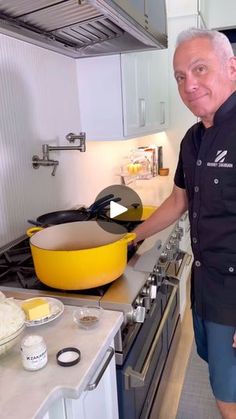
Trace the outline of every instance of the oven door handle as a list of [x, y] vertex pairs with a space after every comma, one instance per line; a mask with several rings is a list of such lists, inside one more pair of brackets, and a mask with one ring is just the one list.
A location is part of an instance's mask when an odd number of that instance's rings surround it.
[[128, 366], [124, 372], [125, 380], [125, 389], [128, 390], [132, 388], [141, 387], [145, 385], [146, 377], [156, 350], [157, 345], [162, 333], [168, 319], [169, 313], [173, 302], [175, 297], [178, 290], [178, 285], [173, 285], [172, 283], [173, 289], [164, 312], [160, 323], [147, 357], [144, 363], [140, 372], [133, 369], [132, 367]]

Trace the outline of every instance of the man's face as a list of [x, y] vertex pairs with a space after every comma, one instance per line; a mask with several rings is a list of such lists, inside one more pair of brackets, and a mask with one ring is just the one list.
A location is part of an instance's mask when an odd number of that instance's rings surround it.
[[192, 40], [184, 42], [178, 46], [175, 52], [173, 64], [174, 64], [174, 71], [177, 82], [180, 95], [183, 101], [193, 114], [199, 117], [207, 128], [212, 125], [215, 112], [235, 90], [236, 68], [235, 57], [224, 62], [220, 55], [214, 50], [210, 40], [206, 38], [197, 38]]

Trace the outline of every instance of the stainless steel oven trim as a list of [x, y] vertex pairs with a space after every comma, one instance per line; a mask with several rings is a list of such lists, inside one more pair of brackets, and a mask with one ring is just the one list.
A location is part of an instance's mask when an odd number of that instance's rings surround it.
[[186, 266], [188, 266], [190, 263], [192, 259], [192, 255], [187, 253], [188, 258], [187, 258], [186, 262]]
[[173, 273], [173, 266], [175, 263], [175, 261], [169, 263], [169, 265], [166, 270], [166, 275], [167, 277], [176, 279], [180, 281], [182, 276], [183, 271], [185, 267], [186, 266], [190, 264], [192, 257], [189, 253], [185, 252], [182, 252], [184, 255], [180, 266], [178, 270], [177, 274]]
[[160, 324], [158, 328], [150, 349], [147, 357], [142, 367], [140, 372], [135, 370], [131, 366], [127, 367], [124, 373], [125, 379], [125, 389], [128, 390], [132, 388], [140, 387], [145, 385], [145, 380], [153, 358], [155, 354], [156, 348], [164, 328], [168, 319], [169, 312], [175, 297], [178, 290], [178, 285], [170, 284], [173, 288], [169, 299], [162, 317]]

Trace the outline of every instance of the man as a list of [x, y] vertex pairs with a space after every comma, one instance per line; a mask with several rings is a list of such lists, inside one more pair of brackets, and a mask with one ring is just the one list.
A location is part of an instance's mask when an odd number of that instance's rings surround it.
[[173, 62], [175, 78], [177, 82], [179, 93], [184, 103], [201, 121], [189, 129], [182, 141], [177, 169], [175, 174], [173, 191], [169, 197], [147, 221], [136, 228], [137, 242], [161, 230], [174, 222], [188, 209], [191, 226], [191, 240], [194, 257], [191, 282], [191, 295], [194, 330], [198, 353], [208, 363], [211, 386], [223, 419], [236, 419], [236, 269], [236, 91], [236, 62], [231, 45], [225, 35], [218, 32], [192, 28], [179, 34]]

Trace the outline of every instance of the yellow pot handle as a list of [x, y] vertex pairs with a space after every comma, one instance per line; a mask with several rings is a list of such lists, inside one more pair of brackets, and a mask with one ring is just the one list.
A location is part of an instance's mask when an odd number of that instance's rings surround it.
[[132, 233], [127, 233], [121, 240], [127, 243], [127, 244], [133, 241], [134, 239], [135, 241], [136, 235], [137, 234], [130, 232]]
[[26, 233], [28, 236], [29, 237], [30, 237], [37, 232], [42, 230], [45, 228], [41, 227], [31, 227], [33, 228], [29, 228], [26, 232]]

